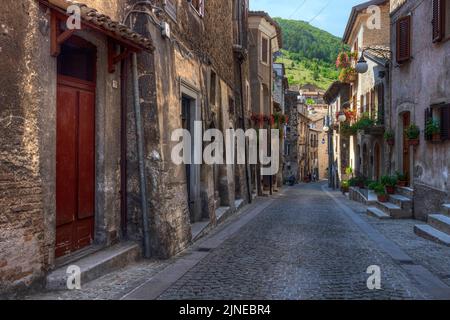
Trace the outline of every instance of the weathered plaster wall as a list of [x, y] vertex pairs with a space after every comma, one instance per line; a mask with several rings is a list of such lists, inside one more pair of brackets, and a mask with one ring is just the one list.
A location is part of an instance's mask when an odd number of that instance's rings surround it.
[[[392, 69], [392, 123], [393, 127], [401, 128], [401, 113], [411, 111], [411, 121], [417, 124], [422, 131], [420, 146], [411, 150], [413, 157], [412, 169], [414, 182], [421, 185], [430, 187], [430, 193], [434, 188], [442, 192], [441, 201], [448, 194], [450, 179], [449, 173], [450, 169], [450, 164], [448, 160], [450, 156], [450, 141], [437, 144], [433, 144], [424, 140], [423, 131], [425, 127], [425, 109], [434, 104], [443, 102], [450, 103], [450, 73], [450, 42], [432, 44], [431, 25], [432, 18], [431, 1], [418, 2], [410, 1], [397, 10], [393, 16], [391, 47], [395, 50], [396, 36], [395, 23], [398, 18], [412, 12], [412, 53], [413, 59], [401, 66], [394, 65]], [[402, 168], [402, 153], [401, 132], [397, 130], [396, 144], [392, 160], [396, 165], [397, 170]], [[420, 217], [432, 212], [432, 208], [416, 207], [415, 214]]]
[[[0, 218], [0, 294], [27, 287], [33, 284], [41, 284], [40, 280], [54, 264], [55, 223], [56, 125], [56, 59], [50, 56], [49, 25], [49, 17], [45, 8], [39, 6], [37, 1], [31, 0], [21, 2], [8, 0], [3, 3], [3, 13], [0, 18], [1, 31], [0, 44], [2, 57], [0, 61], [2, 108], [0, 112], [0, 130], [2, 138], [0, 149], [0, 210], [2, 214]], [[97, 102], [97, 143], [96, 214], [97, 218], [96, 239], [97, 243], [108, 244], [116, 241], [119, 235], [119, 191], [118, 187], [119, 151], [118, 129], [120, 122], [119, 113], [114, 111], [120, 108], [118, 89], [112, 89], [112, 80], [119, 80], [119, 74], [111, 75], [107, 74], [106, 54], [106, 40], [100, 36], [77, 31], [77, 35], [83, 36], [99, 46]]]

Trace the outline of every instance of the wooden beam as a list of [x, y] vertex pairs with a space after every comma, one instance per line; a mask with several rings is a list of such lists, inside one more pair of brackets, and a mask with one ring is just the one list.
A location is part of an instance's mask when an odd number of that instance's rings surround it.
[[58, 36], [57, 41], [58, 45], [60, 45], [64, 43], [64, 42], [72, 36], [75, 31], [73, 28], [73, 30], [67, 29], [69, 30], [66, 30]]
[[51, 41], [51, 56], [56, 57], [60, 54], [60, 45], [58, 44], [59, 26], [59, 20], [56, 15], [55, 11], [51, 11], [51, 21], [50, 25]]
[[124, 47], [123, 52], [119, 54], [116, 54], [116, 43], [110, 39], [108, 42], [108, 71], [113, 74], [116, 70], [116, 64], [127, 58], [132, 52], [128, 47]]

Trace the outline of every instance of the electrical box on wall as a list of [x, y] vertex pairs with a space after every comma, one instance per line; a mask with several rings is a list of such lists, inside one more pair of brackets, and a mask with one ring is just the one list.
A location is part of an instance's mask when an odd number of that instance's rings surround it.
[[167, 22], [161, 22], [161, 32], [163, 37], [166, 38], [170, 39], [171, 35], [171, 31], [170, 26]]

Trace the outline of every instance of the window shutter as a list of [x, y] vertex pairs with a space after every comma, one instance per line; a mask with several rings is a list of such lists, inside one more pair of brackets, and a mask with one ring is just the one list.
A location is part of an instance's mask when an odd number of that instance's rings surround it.
[[450, 140], [450, 106], [446, 106], [446, 107], [441, 108], [441, 139], [444, 140]]
[[444, 0], [432, 0], [433, 4], [433, 18], [432, 22], [433, 30], [433, 42], [438, 42], [442, 40], [443, 39], [444, 27], [444, 4], [445, 6]]
[[397, 62], [400, 64], [410, 60], [411, 56], [411, 16], [405, 16], [407, 17], [400, 18], [397, 22]]
[[[433, 120], [432, 108], [428, 108], [426, 109], [425, 110], [425, 123], [424, 128], [426, 128], [429, 121]], [[432, 136], [428, 134], [427, 134], [426, 130], [424, 130], [425, 140], [428, 141], [432, 140]]]
[[199, 0], [199, 12], [201, 16], [204, 16], [205, 14], [205, 0]]

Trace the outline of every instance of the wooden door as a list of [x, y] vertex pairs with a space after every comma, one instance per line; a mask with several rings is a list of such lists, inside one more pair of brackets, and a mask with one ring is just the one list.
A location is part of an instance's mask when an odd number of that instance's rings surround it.
[[403, 133], [402, 131], [403, 137], [403, 161], [402, 159], [403, 165], [403, 173], [409, 177], [410, 171], [410, 149], [408, 139], [405, 133], [406, 128], [410, 126], [411, 122], [410, 114], [409, 112], [405, 112], [402, 117], [403, 117]]
[[67, 77], [59, 76], [57, 91], [57, 131], [56, 184], [56, 257], [60, 257], [90, 245], [94, 239], [95, 192], [95, 86]]

